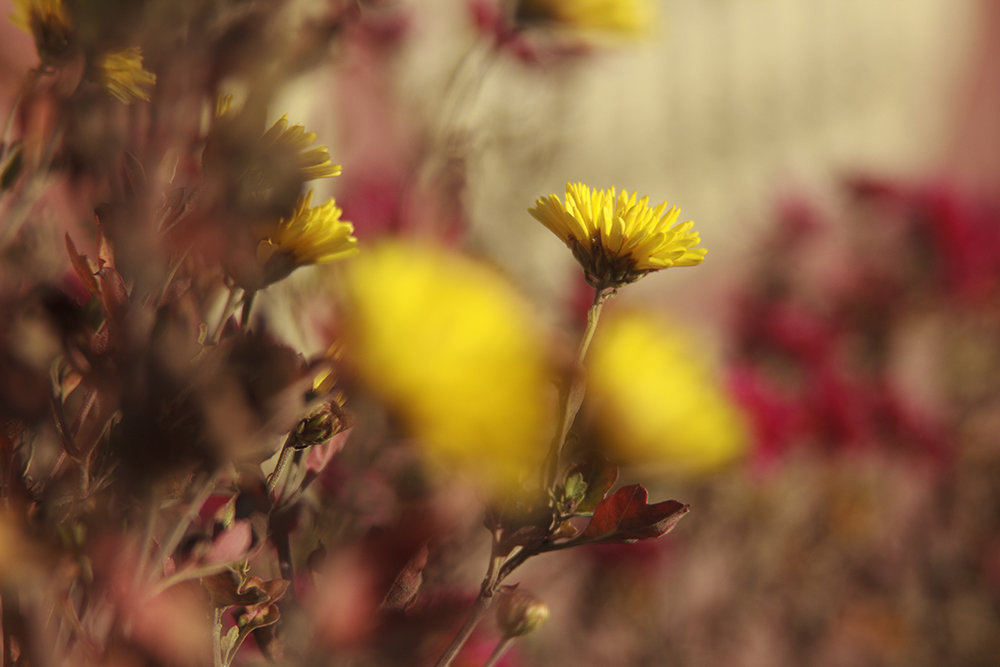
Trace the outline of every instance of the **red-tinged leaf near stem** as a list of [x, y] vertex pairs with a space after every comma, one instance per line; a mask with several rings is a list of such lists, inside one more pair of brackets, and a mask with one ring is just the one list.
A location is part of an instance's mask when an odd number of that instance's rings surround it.
[[99, 294], [99, 290], [95, 276], [90, 264], [86, 257], [78, 252], [69, 234], [65, 234], [65, 242], [67, 250], [73, 269], [85, 287], [91, 294], [95, 296]]
[[673, 500], [669, 500], [651, 505], [647, 503], [648, 491], [637, 483], [622, 488], [606, 498], [596, 508], [592, 519], [587, 527], [577, 540], [581, 542], [630, 541], [659, 537], [669, 532], [690, 509], [689, 505]]

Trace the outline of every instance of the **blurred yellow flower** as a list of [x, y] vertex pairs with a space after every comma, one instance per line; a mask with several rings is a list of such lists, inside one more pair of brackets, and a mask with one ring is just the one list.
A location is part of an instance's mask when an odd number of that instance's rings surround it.
[[695, 345], [664, 322], [649, 315], [631, 312], [617, 314], [604, 320], [595, 338], [589, 359], [587, 401], [596, 417], [602, 440], [609, 446], [611, 457], [624, 463], [662, 463], [679, 472], [698, 472], [720, 467], [740, 457], [747, 447], [746, 427], [738, 409], [729, 399], [706, 365], [700, 362]]
[[492, 494], [511, 492], [525, 477], [536, 481], [552, 433], [550, 383], [537, 330], [533, 326], [526, 305], [506, 282], [486, 267], [466, 257], [425, 246], [388, 243], [365, 253], [347, 267], [345, 354], [364, 383], [400, 416], [422, 446], [429, 463], [441, 469], [458, 469], [472, 476]]
[[[299, 266], [328, 263], [354, 255], [358, 252], [357, 240], [353, 235], [354, 229], [351, 223], [340, 219], [342, 211], [332, 198], [320, 206], [312, 207], [313, 191], [311, 190], [299, 198], [292, 213], [277, 224], [257, 246], [257, 259], [266, 266], [269, 262], [282, 278]], [[275, 271], [264, 271], [270, 275]]]
[[303, 180], [310, 180], [341, 175], [342, 167], [332, 163], [326, 146], [310, 147], [317, 139], [317, 134], [307, 131], [302, 124], [289, 125], [288, 117], [286, 113], [274, 123], [264, 134], [262, 138], [263, 149], [272, 151], [276, 154], [294, 154], [297, 168]]
[[12, 23], [33, 36], [39, 55], [45, 65], [64, 56], [69, 52], [73, 37], [72, 22], [66, 9], [61, 0], [13, 0], [14, 10], [10, 16]]
[[148, 89], [156, 84], [156, 75], [143, 68], [143, 56], [139, 47], [133, 46], [122, 51], [106, 53], [99, 57], [98, 62], [99, 80], [108, 93], [123, 103], [130, 104], [138, 100], [149, 101], [150, 97]]
[[693, 266], [701, 263], [707, 250], [695, 247], [700, 241], [699, 233], [690, 231], [694, 222], [676, 223], [680, 210], [673, 206], [668, 211], [666, 201], [655, 208], [648, 205], [648, 195], [637, 201], [637, 195], [623, 190], [616, 196], [614, 187], [607, 191], [589, 188], [581, 183], [567, 183], [565, 204], [554, 194], [539, 199], [529, 212], [567, 245], [584, 269], [588, 282], [598, 288], [617, 287], [636, 280], [647, 273], [674, 266]]
[[546, 21], [577, 29], [607, 31], [631, 34], [641, 34], [647, 32], [654, 18], [654, 6], [652, 0], [522, 0], [518, 3], [517, 16], [522, 21]]

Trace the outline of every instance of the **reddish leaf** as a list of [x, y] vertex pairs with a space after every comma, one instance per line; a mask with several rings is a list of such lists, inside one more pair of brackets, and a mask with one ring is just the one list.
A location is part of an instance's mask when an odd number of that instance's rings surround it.
[[285, 593], [289, 585], [288, 581], [279, 579], [268, 581], [264, 581], [258, 577], [251, 577], [242, 581], [239, 574], [231, 570], [227, 570], [220, 573], [206, 577], [201, 579], [202, 586], [208, 591], [213, 607], [226, 608], [232, 606], [250, 607], [260, 605], [269, 604], [281, 598]]
[[69, 234], [65, 234], [65, 242], [67, 250], [73, 269], [85, 287], [91, 294], [96, 296], [99, 292], [98, 286], [93, 271], [87, 258], [78, 252]]
[[674, 500], [669, 500], [651, 505], [647, 504], [648, 492], [642, 485], [634, 484], [622, 488], [602, 501], [595, 510], [592, 520], [582, 534], [576, 540], [580, 542], [630, 541], [658, 537], [670, 531], [689, 510], [689, 506]]

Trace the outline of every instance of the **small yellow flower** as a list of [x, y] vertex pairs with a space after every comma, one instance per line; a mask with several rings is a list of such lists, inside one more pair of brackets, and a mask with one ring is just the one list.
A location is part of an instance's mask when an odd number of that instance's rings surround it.
[[647, 32], [654, 16], [653, 3], [649, 0], [522, 0], [518, 5], [517, 14], [518, 18], [525, 21], [544, 21], [574, 29], [593, 30], [631, 34], [641, 34]]
[[567, 183], [565, 204], [554, 194], [539, 199], [529, 212], [567, 245], [584, 269], [588, 282], [600, 289], [617, 287], [634, 281], [647, 273], [674, 266], [693, 266], [701, 263], [707, 250], [695, 247], [700, 241], [699, 233], [690, 231], [694, 222], [676, 223], [680, 210], [673, 206], [668, 211], [666, 201], [655, 208], [648, 206], [648, 195], [637, 201], [637, 195], [623, 190], [617, 196], [614, 187], [608, 191], [592, 189], [580, 183]]
[[266, 131], [262, 138], [262, 145], [265, 150], [272, 151], [276, 154], [294, 154], [297, 168], [303, 180], [310, 180], [338, 176], [342, 171], [341, 165], [332, 164], [327, 146], [309, 147], [317, 140], [317, 134], [307, 131], [302, 124], [289, 125], [288, 117], [286, 113]]
[[100, 81], [108, 93], [123, 103], [130, 104], [136, 101], [150, 101], [149, 90], [156, 82], [156, 75], [143, 68], [143, 56], [139, 47], [133, 46], [122, 51], [105, 53], [98, 60], [98, 69]]
[[273, 282], [288, 275], [295, 268], [307, 265], [329, 263], [358, 253], [357, 240], [353, 235], [354, 229], [351, 223], [340, 219], [342, 211], [332, 198], [320, 206], [312, 206], [313, 194], [312, 189], [299, 198], [292, 213], [277, 224], [257, 246], [257, 258], [265, 267], [268, 282]]
[[512, 492], [523, 479], [537, 480], [548, 442], [552, 438], [550, 382], [539, 339], [526, 305], [512, 287], [489, 269], [468, 258], [430, 247], [388, 243], [366, 252], [348, 266], [344, 354], [366, 386], [399, 416], [422, 446], [422, 451], [432, 468], [463, 471], [481, 483], [489, 494]]
[[587, 401], [596, 417], [602, 439], [610, 448], [611, 458], [628, 463], [662, 463], [678, 472], [698, 472], [718, 468], [740, 457], [747, 447], [746, 427], [739, 411], [699, 357], [694, 343], [657, 318], [632, 312], [620, 313], [605, 320], [595, 338], [589, 359]]
[[70, 51], [73, 38], [72, 20], [61, 0], [14, 0], [14, 10], [10, 17], [13, 24], [32, 35], [36, 43], [36, 47], [43, 64], [51, 64], [65, 56]]

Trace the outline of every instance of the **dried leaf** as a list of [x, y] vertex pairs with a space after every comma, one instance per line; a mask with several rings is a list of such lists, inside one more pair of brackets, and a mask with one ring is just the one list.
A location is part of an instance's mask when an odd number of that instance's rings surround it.
[[232, 570], [227, 570], [218, 574], [201, 578], [201, 584], [208, 592], [213, 607], [224, 608], [235, 606], [249, 607], [261, 604], [274, 602], [282, 597], [288, 588], [289, 582], [281, 579], [264, 581], [258, 577], [250, 577], [243, 581], [238, 573]]
[[647, 503], [648, 491], [637, 483], [620, 489], [600, 503], [594, 512], [593, 518], [582, 534], [577, 538], [577, 542], [610, 542], [631, 541], [658, 537], [670, 531], [689, 510], [689, 506], [674, 500], [669, 500], [651, 505]]
[[397, 576], [382, 603], [382, 608], [389, 610], [404, 610], [410, 607], [415, 600], [423, 581], [423, 570], [427, 563], [429, 552], [426, 543], [409, 560]]

